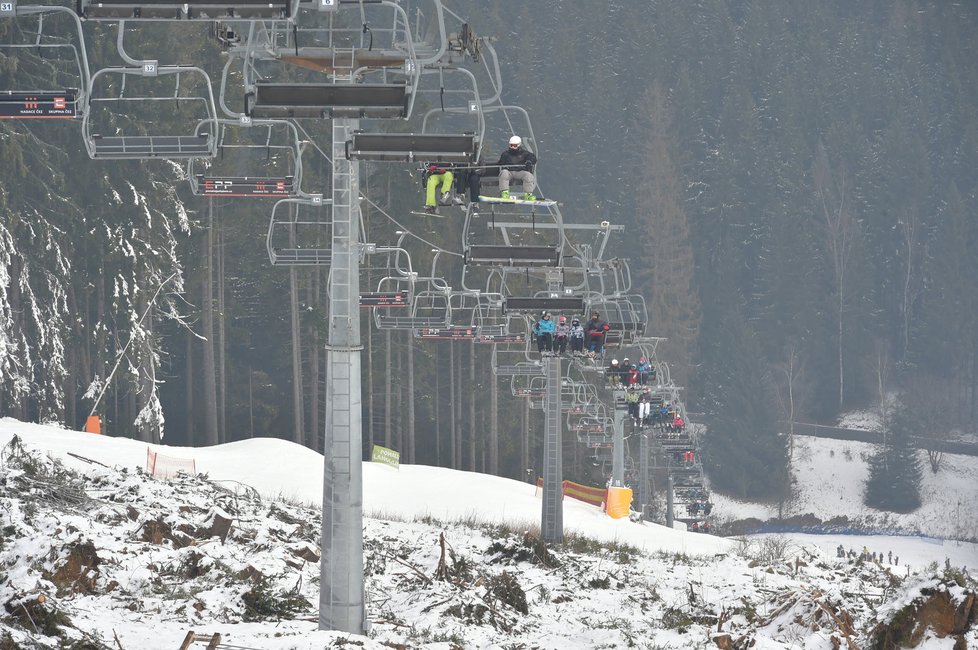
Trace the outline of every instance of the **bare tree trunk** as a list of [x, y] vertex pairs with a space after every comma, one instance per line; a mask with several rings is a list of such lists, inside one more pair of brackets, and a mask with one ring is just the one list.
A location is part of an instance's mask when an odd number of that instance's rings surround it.
[[194, 335], [188, 330], [185, 335], [185, 355], [186, 359], [185, 382], [185, 403], [186, 431], [187, 446], [196, 446], [196, 440], [195, 421], [196, 414], [194, 384]]
[[470, 341], [469, 368], [469, 374], [467, 390], [469, 397], [469, 439], [470, 443], [469, 450], [468, 468], [472, 471], [476, 471], [476, 455], [477, 441], [478, 437], [476, 427], [476, 401], [473, 396], [476, 385], [475, 379], [476, 353], [476, 345], [474, 340]]
[[849, 263], [859, 226], [849, 206], [846, 172], [843, 167], [837, 181], [829, 162], [827, 153], [823, 144], [819, 142], [816, 152], [814, 179], [816, 194], [822, 209], [822, 214], [832, 259], [837, 299], [837, 351], [839, 370], [838, 379], [839, 383], [838, 406], [840, 410], [844, 407], [845, 383], [844, 376], [844, 346], [847, 285]]
[[902, 336], [902, 353], [901, 358], [906, 359], [909, 353], [910, 346], [912, 311], [912, 305], [917, 293], [914, 289], [914, 280], [915, 263], [918, 234], [918, 221], [915, 211], [909, 210], [900, 223], [902, 227], [907, 258], [903, 286], [902, 314], [903, 318]]
[[793, 346], [786, 351], [788, 356], [783, 369], [786, 383], [786, 398], [782, 397], [782, 393], [779, 390], [778, 395], [782, 402], [782, 409], [788, 422], [789, 428], [788, 434], [789, 438], [789, 458], [788, 456], [789, 467], [793, 460], [794, 427], [795, 421], [795, 401], [794, 386], [800, 372], [796, 348]]
[[[138, 397], [137, 409], [140, 414], [153, 400], [157, 399], [156, 390], [156, 370], [154, 357], [153, 340], [154, 321], [153, 314], [149, 313], [146, 318], [144, 326], [148, 334], [142, 342], [143, 348], [139, 356], [141, 360], [140, 367], [140, 389]], [[159, 444], [161, 431], [158, 423], [144, 420], [140, 423], [139, 432], [140, 440], [155, 444]]]
[[489, 446], [488, 454], [489, 460], [488, 473], [495, 475], [499, 475], [499, 421], [498, 417], [499, 405], [499, 397], [498, 382], [495, 376], [490, 369], [487, 375], [490, 386], [490, 423]]
[[[103, 356], [108, 344], [108, 328], [104, 327], [98, 327], [96, 338], [92, 364], [93, 372], [93, 376], [96, 373], [105, 380], [107, 379]], [[106, 308], [105, 283], [100, 280], [97, 284], [97, 311], [95, 323], [100, 324], [105, 322], [106, 316]], [[102, 422], [102, 432], [106, 434], [106, 428], [107, 422]], [[11, 287], [16, 288], [17, 284], [15, 281]], [[108, 409], [103, 407], [105, 413]]]
[[203, 367], [203, 383], [204, 417], [202, 442], [205, 447], [218, 444], [218, 427], [215, 346], [214, 299], [213, 293], [214, 273], [214, 232], [213, 199], [208, 199], [208, 225], [205, 237], [204, 254], [204, 274], [202, 284], [202, 320], [204, 340]]
[[401, 415], [406, 399], [404, 388], [406, 383], [403, 381], [405, 365], [404, 358], [404, 348], [400, 344], [400, 336], [395, 338], [396, 351], [395, 349], [395, 366], [396, 364], [395, 376], [400, 379], [395, 386], [397, 394], [397, 398], [396, 402], [398, 410], [398, 417], [394, 418], [393, 424], [394, 428], [394, 440], [395, 448], [403, 454], [405, 450], [404, 419]]
[[523, 399], [523, 404], [521, 446], [521, 462], [520, 473], [525, 475], [534, 482], [536, 477], [530, 476], [528, 471], [531, 466], [530, 451], [530, 434], [529, 430], [530, 420], [530, 409], [529, 400]]
[[218, 395], [218, 436], [221, 443], [227, 442], [227, 385], [226, 362], [226, 350], [227, 346], [226, 331], [225, 274], [225, 257], [224, 252], [225, 236], [223, 222], [217, 223], [217, 268], [218, 310], [217, 314], [218, 332], [218, 348], [219, 375], [217, 385]]
[[385, 333], [385, 387], [385, 410], [384, 419], [385, 425], [384, 446], [391, 449], [393, 444], [392, 431], [392, 332], [388, 329]]
[[367, 361], [367, 407], [369, 416], [368, 419], [368, 440], [372, 443], [377, 443], [376, 431], [377, 415], [375, 393], [374, 356], [373, 331], [372, 324], [368, 318], [366, 329]]
[[[81, 361], [86, 345], [77, 345], [69, 350], [68, 361], [69, 367], [64, 386], [66, 416], [64, 420], [69, 429], [77, 429], [77, 403], [78, 385], [81, 377], [85, 376], [80, 371]], [[83, 320], [88, 313], [80, 310], [77, 300], [74, 284], [69, 282], [67, 286], [68, 296], [68, 312], [76, 315], [72, 322], [72, 331], [76, 341], [80, 342], [85, 339], [81, 334]], [[0, 395], [0, 412], [3, 412], [3, 399]]]
[[415, 338], [412, 332], [407, 332], [408, 345], [407, 348], [407, 391], [408, 419], [406, 449], [406, 462], [413, 464], [416, 462], [415, 457], [416, 452], [415, 443], [416, 430], [415, 387], [415, 371], [414, 360]]
[[888, 459], [890, 455], [886, 450], [888, 433], [889, 433], [888, 412], [886, 401], [886, 393], [888, 373], [888, 362], [884, 347], [886, 344], [881, 342], [877, 344], [877, 372], [880, 424], [880, 428], [882, 435], [882, 444], [884, 451], [882, 455], [884, 475], [888, 475]]
[[301, 344], [301, 333], [299, 311], [298, 280], [296, 267], [290, 267], [290, 303], [292, 354], [292, 388], [294, 425], [292, 441], [303, 445], [305, 431], [304, 422], [302, 363]]
[[[314, 450], [321, 451], [324, 432], [320, 431], [321, 424], [320, 420], [321, 352], [321, 345], [317, 323], [312, 323], [309, 327], [310, 354], [309, 419], [309, 447]], [[310, 284], [308, 304], [318, 309], [321, 305], [321, 279], [322, 273], [320, 268], [316, 267]]]
[[456, 418], [456, 388], [458, 383], [456, 380], [455, 347], [453, 343], [449, 343], [449, 363], [450, 399], [449, 404], [450, 418], [449, 467], [455, 469], [458, 467], [457, 462], [458, 430]]
[[[463, 457], [465, 438], [463, 424], [464, 391], [462, 389], [462, 381], [463, 373], [462, 360], [463, 356], [460, 350], [456, 356], [457, 363], [456, 372], [456, 411], [455, 415], [457, 436], [456, 453], [455, 463], [454, 467], [460, 469], [464, 467], [463, 462]], [[453, 349], [457, 346], [453, 343]]]
[[441, 384], [440, 379], [442, 374], [441, 370], [440, 347], [437, 342], [433, 345], [434, 351], [434, 365], [435, 369], [434, 378], [434, 407], [435, 445], [435, 466], [442, 466], [442, 432], [440, 423], [442, 414], [441, 409]]

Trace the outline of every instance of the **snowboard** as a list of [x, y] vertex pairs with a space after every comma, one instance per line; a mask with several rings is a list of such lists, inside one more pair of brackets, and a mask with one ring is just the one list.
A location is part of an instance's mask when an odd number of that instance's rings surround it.
[[533, 201], [529, 201], [521, 199], [484, 196], [480, 195], [479, 199], [480, 203], [499, 204], [507, 204], [548, 207], [556, 205], [556, 200], [538, 199]]
[[[422, 211], [411, 211], [410, 214], [419, 216], [428, 217], [445, 218], [446, 216], [445, 214], [437, 213], [430, 213]], [[450, 207], [448, 206], [441, 206], [444, 207]]]

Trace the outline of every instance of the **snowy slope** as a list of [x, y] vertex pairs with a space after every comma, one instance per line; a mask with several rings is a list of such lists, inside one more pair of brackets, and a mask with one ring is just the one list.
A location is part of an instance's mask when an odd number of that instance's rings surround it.
[[[67, 647], [70, 641], [113, 650], [175, 650], [189, 630], [222, 634], [229, 648], [316, 650], [326, 647], [531, 648], [712, 647], [714, 634], [754, 640], [753, 648], [827, 650], [840, 638], [842, 647], [864, 647], [871, 628], [936, 582], [931, 563], [942, 563], [949, 548], [914, 540], [900, 540], [901, 566], [837, 559], [802, 538], [762, 537], [752, 540], [730, 540], [607, 519], [595, 509], [569, 500], [565, 502], [565, 525], [605, 544], [574, 536], [561, 548], [544, 550], [523, 532], [539, 520], [540, 500], [531, 486], [508, 480], [435, 468], [365, 465], [365, 555], [370, 637], [345, 640], [348, 635], [317, 631], [319, 505], [323, 457], [282, 440], [251, 440], [204, 449], [157, 448], [172, 457], [193, 457], [203, 475], [161, 482], [135, 469], [146, 465], [146, 444], [15, 422], [0, 420], [0, 446], [18, 435], [27, 451], [38, 450], [80, 471], [76, 476], [5, 450], [0, 474], [0, 600], [11, 614], [0, 622], [0, 636], [27, 647]], [[952, 562], [975, 566], [976, 546], [958, 546]], [[71, 623], [45, 629], [45, 612], [64, 614]], [[234, 521], [224, 540], [212, 533], [219, 516]], [[926, 648], [948, 648], [947, 639], [933, 638]], [[851, 618], [853, 630], [843, 630], [834, 622]], [[970, 647], [978, 643], [978, 632], [966, 634]], [[861, 538], [847, 538], [849, 546], [862, 546]]]

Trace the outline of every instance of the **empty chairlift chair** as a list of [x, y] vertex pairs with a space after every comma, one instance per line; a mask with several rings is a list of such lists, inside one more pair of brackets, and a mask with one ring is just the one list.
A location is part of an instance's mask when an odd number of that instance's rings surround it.
[[[193, 192], [200, 196], [260, 198], [277, 198], [299, 196], [302, 176], [301, 155], [294, 124], [283, 121], [255, 122], [247, 126], [241, 126], [238, 121], [220, 120], [220, 133], [217, 157], [207, 162], [192, 159], [188, 165], [188, 175]], [[242, 170], [253, 173], [239, 175]]]
[[374, 309], [374, 319], [378, 329], [385, 330], [446, 330], [451, 328], [451, 317], [450, 290], [434, 279], [418, 279], [412, 293], [412, 302], [409, 314], [403, 314], [396, 310]]
[[283, 266], [325, 266], [331, 264], [332, 220], [330, 206], [323, 203], [321, 195], [312, 195], [304, 197], [280, 199], [273, 207], [266, 242], [269, 258], [272, 265]]
[[[83, 135], [89, 155], [94, 159], [185, 159], [214, 157], [217, 151], [218, 129], [216, 110], [209, 77], [202, 69], [189, 66], [164, 66], [149, 75], [141, 68], [108, 68], [97, 71], [92, 77], [92, 91], [89, 97], [89, 108], [83, 117]], [[154, 133], [160, 123], [173, 124], [187, 130], [175, 133]], [[167, 84], [172, 78], [173, 84], [171, 93]]]
[[5, 89], [0, 91], [0, 119], [33, 119], [74, 118], [80, 115], [85, 105], [85, 96], [90, 85], [90, 79], [81, 24], [77, 16], [68, 7], [50, 6], [19, 6], [15, 3], [1, 3], [5, 9], [0, 11], [0, 18], [5, 19], [6, 28], [0, 31], [0, 54], [9, 59], [4, 69]]

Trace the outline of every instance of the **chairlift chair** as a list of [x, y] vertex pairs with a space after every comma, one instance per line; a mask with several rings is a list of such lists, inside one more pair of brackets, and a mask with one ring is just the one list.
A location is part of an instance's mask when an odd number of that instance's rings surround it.
[[447, 329], [451, 327], [451, 320], [450, 289], [446, 289], [437, 279], [429, 278], [419, 278], [416, 282], [409, 314], [389, 313], [391, 310], [374, 309], [374, 320], [377, 327], [382, 330], [398, 330]]
[[218, 155], [205, 163], [193, 158], [188, 164], [188, 177], [194, 194], [204, 196], [259, 198], [278, 198], [301, 195], [302, 166], [300, 142], [294, 124], [286, 121], [269, 121], [251, 122], [244, 126], [238, 121], [219, 119]]
[[[0, 52], [8, 54], [15, 61], [0, 74], [4, 88], [0, 93], [0, 119], [39, 119], [76, 118], [84, 112], [91, 81], [84, 36], [79, 18], [68, 7], [20, 5], [15, 2], [3, 3], [7, 9], [0, 12], [0, 18], [10, 19], [0, 38]], [[71, 23], [65, 28], [65, 20]]]
[[[93, 73], [87, 107], [83, 119], [83, 136], [89, 156], [94, 159], [176, 159], [209, 158], [216, 156], [218, 139], [218, 124], [215, 105], [209, 77], [202, 69], [191, 66], [161, 66], [148, 75], [145, 68], [129, 67], [105, 68]], [[162, 119], [171, 120], [174, 116], [186, 118], [187, 128], [183, 133], [173, 134], [153, 133], [154, 125]], [[173, 79], [173, 91], [161, 94], [162, 82]], [[206, 92], [199, 91], [202, 85]]]
[[523, 342], [496, 345], [492, 346], [491, 364], [494, 374], [502, 377], [518, 375], [523, 376], [545, 376], [545, 371], [539, 360], [531, 359], [529, 352], [531, 341], [528, 334], [524, 333], [525, 338]]
[[279, 199], [274, 205], [271, 213], [266, 241], [266, 246], [271, 264], [277, 266], [327, 266], [331, 263], [332, 221], [331, 205], [324, 203], [320, 194], [307, 196]]

